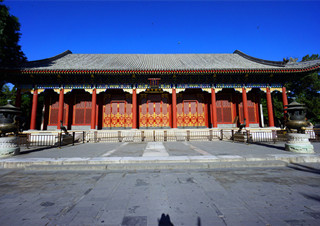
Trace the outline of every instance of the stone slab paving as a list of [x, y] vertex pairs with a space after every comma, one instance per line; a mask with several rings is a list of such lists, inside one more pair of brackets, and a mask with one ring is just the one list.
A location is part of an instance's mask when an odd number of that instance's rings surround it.
[[151, 156], [155, 157], [156, 156], [169, 156], [169, 155], [167, 151], [162, 142], [148, 142], [143, 154], [143, 157]]
[[0, 206], [1, 210], [0, 219], [1, 225], [131, 225], [157, 225], [162, 214], [168, 214], [173, 225], [298, 225], [320, 225], [320, 169], [319, 164], [293, 164], [283, 168], [238, 169], [234, 170], [201, 170], [129, 172], [74, 172], [68, 171], [44, 172], [40, 171], [28, 172], [21, 170], [0, 170]]

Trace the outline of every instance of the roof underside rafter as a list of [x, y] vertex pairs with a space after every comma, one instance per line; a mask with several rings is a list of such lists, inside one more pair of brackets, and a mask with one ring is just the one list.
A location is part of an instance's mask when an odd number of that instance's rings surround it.
[[249, 69], [251, 70], [245, 69], [235, 69], [213, 70], [28, 70], [16, 71], [17, 73], [20, 72], [23, 74], [249, 74], [253, 73], [262, 74], [269, 74], [288, 73], [292, 73], [309, 72], [317, 70], [320, 68], [320, 64], [312, 67], [299, 69], [275, 69], [271, 70], [255, 69], [257, 70]]

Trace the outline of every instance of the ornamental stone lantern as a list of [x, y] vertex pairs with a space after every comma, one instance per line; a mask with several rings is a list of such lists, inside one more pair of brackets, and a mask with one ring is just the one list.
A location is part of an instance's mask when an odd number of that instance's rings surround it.
[[7, 105], [1, 106], [0, 109], [0, 155], [5, 155], [15, 153], [13, 154], [17, 154], [20, 152], [20, 148], [18, 145], [17, 139], [17, 135], [19, 131], [19, 123], [17, 115], [21, 113], [20, 108], [15, 107], [11, 105], [11, 101], [9, 100]]
[[307, 109], [304, 104], [299, 103], [294, 100], [293, 102], [288, 105], [285, 106], [284, 110], [287, 111], [287, 119], [285, 124], [288, 133], [287, 134], [287, 141], [285, 145], [285, 150], [298, 153], [314, 153], [314, 149], [312, 144], [310, 143], [308, 134], [305, 134], [306, 127], [310, 125], [310, 122], [306, 121], [306, 109]]

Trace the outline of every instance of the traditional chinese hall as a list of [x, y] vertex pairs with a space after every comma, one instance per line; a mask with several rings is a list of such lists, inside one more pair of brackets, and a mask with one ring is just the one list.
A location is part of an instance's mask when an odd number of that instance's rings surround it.
[[[255, 58], [237, 50], [229, 54], [73, 54], [70, 50], [50, 58], [34, 61], [30, 61], [18, 68], [5, 70], [9, 82], [18, 86], [16, 102], [17, 107], [21, 106], [21, 93], [32, 92], [32, 106], [30, 122], [30, 129], [53, 130], [60, 129], [61, 123], [69, 130], [141, 129], [198, 128], [233, 128], [246, 121], [246, 127], [257, 128], [267, 126], [275, 127], [272, 92], [282, 92], [283, 105], [288, 105], [286, 83], [291, 79], [320, 69], [320, 61], [295, 62], [286, 60], [280, 61], [272, 61]], [[262, 95], [266, 98], [268, 121], [263, 123], [263, 110], [261, 106]], [[38, 98], [41, 94], [44, 98], [44, 106], [41, 112], [38, 108]]]

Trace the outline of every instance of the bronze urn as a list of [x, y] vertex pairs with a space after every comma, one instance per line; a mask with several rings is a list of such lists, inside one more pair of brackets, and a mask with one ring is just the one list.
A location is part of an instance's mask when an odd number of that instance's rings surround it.
[[293, 132], [293, 129], [298, 131], [296, 132], [298, 133], [305, 133], [305, 131], [306, 127], [310, 125], [310, 122], [306, 121], [306, 109], [307, 109], [304, 104], [301, 104], [295, 101], [294, 101], [288, 105], [285, 105], [285, 106], [284, 110], [287, 111], [287, 116], [285, 124], [288, 132], [291, 133]]
[[18, 108], [12, 105], [10, 100], [9, 102], [8, 100], [8, 104], [0, 107], [0, 136], [5, 136], [7, 132], [8, 133], [12, 132], [16, 134], [17, 134], [19, 130], [19, 121], [17, 115], [20, 114], [21, 114], [20, 108]]

